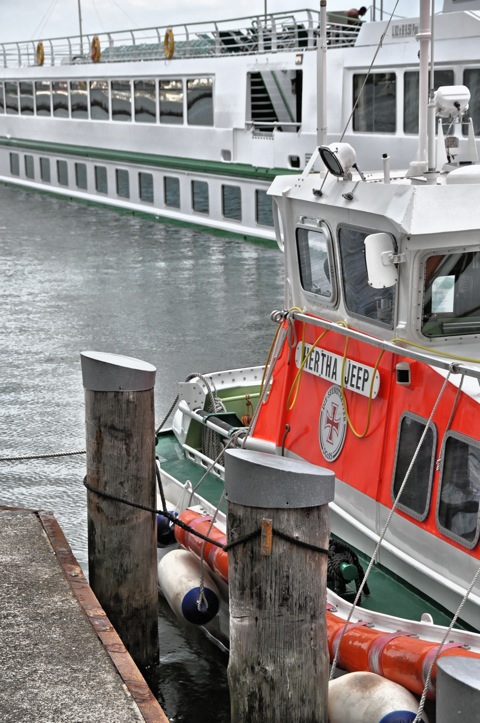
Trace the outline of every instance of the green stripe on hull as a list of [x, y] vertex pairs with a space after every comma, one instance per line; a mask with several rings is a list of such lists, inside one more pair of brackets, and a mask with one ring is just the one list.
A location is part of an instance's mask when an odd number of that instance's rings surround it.
[[0, 137], [0, 145], [8, 148], [34, 151], [53, 154], [60, 156], [70, 156], [122, 163], [138, 166], [148, 166], [183, 172], [190, 172], [202, 174], [233, 177], [242, 179], [271, 182], [277, 175], [292, 173], [292, 169], [270, 169], [262, 167], [254, 167], [246, 164], [224, 163], [213, 161], [182, 158], [167, 156], [92, 147], [85, 147], [47, 142]]

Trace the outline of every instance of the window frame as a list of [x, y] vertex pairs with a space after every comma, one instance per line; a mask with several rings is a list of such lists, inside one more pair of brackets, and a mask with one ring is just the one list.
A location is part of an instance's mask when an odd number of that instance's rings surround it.
[[[430, 512], [432, 503], [432, 495], [436, 464], [438, 440], [438, 432], [435, 424], [432, 421], [428, 426], [429, 430], [423, 440], [422, 447], [426, 444], [427, 437], [431, 431], [432, 437], [431, 456], [428, 483], [426, 494], [425, 508], [423, 514], [401, 502], [401, 496], [396, 507], [409, 516], [419, 521], [425, 520]], [[427, 427], [428, 419], [407, 410], [401, 414], [398, 424], [394, 464], [392, 472], [391, 489], [391, 495], [392, 503], [396, 498], [405, 477], [405, 474], [399, 485], [398, 490], [395, 490], [395, 485], [400, 456], [407, 441], [401, 435], [404, 420], [409, 419], [420, 424], [424, 427], [419, 439], [415, 446], [416, 451], [419, 442]], [[408, 478], [405, 486], [404, 491], [412, 477], [413, 467]], [[407, 462], [406, 472], [408, 469], [409, 462]]]
[[470, 541], [461, 535], [442, 525], [440, 521], [440, 508], [444, 500], [442, 500], [442, 494], [447, 457], [446, 456], [446, 450], [449, 439], [455, 439], [479, 450], [478, 458], [480, 463], [480, 441], [468, 436], [454, 430], [449, 430], [445, 433], [442, 444], [440, 459], [441, 459], [435, 515], [436, 524], [439, 531], [444, 535], [455, 541], [463, 547], [469, 549], [473, 549], [477, 546], [480, 536], [480, 502], [476, 513], [477, 517], [474, 537]]

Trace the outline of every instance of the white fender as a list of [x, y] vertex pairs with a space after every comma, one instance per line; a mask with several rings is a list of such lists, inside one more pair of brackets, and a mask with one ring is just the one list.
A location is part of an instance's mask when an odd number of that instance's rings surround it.
[[162, 557], [158, 564], [158, 583], [161, 590], [174, 613], [180, 618], [188, 622], [200, 625], [210, 622], [218, 612], [219, 606], [219, 590], [204, 566], [203, 574], [204, 586], [203, 592], [206, 602], [199, 609], [197, 603], [200, 596], [201, 566], [199, 560], [186, 550], [175, 548]]
[[[402, 686], [379, 675], [369, 672], [354, 672], [343, 675], [329, 682], [328, 707], [329, 723], [409, 723], [415, 719], [418, 709], [418, 701], [412, 693]], [[421, 720], [428, 723], [427, 715], [423, 714]]]

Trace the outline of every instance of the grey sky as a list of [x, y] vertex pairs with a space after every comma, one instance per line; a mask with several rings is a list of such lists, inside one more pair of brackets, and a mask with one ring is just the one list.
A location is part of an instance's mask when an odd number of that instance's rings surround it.
[[[247, 16], [254, 13], [263, 14], [266, 5], [268, 12], [280, 12], [306, 8], [319, 9], [320, 0], [223, 0], [198, 0], [194, 3], [189, 0], [176, 0], [168, 3], [161, 3], [157, 0], [81, 0], [82, 25], [84, 34], [127, 29], [158, 26], [163, 27], [172, 24]], [[78, 0], [0, 0], [0, 42], [44, 39], [50, 37], [61, 37], [79, 34], [79, 21]], [[327, 0], [327, 10], [347, 10], [351, 7], [363, 5], [350, 0]], [[418, 0], [401, 0], [402, 15], [416, 14]], [[390, 9], [394, 4], [393, 0], [385, 0], [384, 6]], [[377, 0], [378, 7], [382, 0]]]

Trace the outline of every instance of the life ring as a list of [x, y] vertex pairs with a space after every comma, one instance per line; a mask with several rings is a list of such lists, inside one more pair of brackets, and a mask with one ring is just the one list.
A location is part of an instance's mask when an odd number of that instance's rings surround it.
[[36, 47], [36, 59], [37, 65], [38, 65], [42, 66], [44, 63], [45, 55], [43, 42], [39, 41]]
[[173, 30], [170, 28], [168, 28], [165, 33], [164, 42], [164, 53], [167, 59], [171, 59], [174, 54], [174, 50], [175, 46]]
[[99, 62], [101, 57], [101, 52], [100, 41], [98, 35], [95, 35], [92, 40], [91, 47], [91, 58], [94, 63]]

